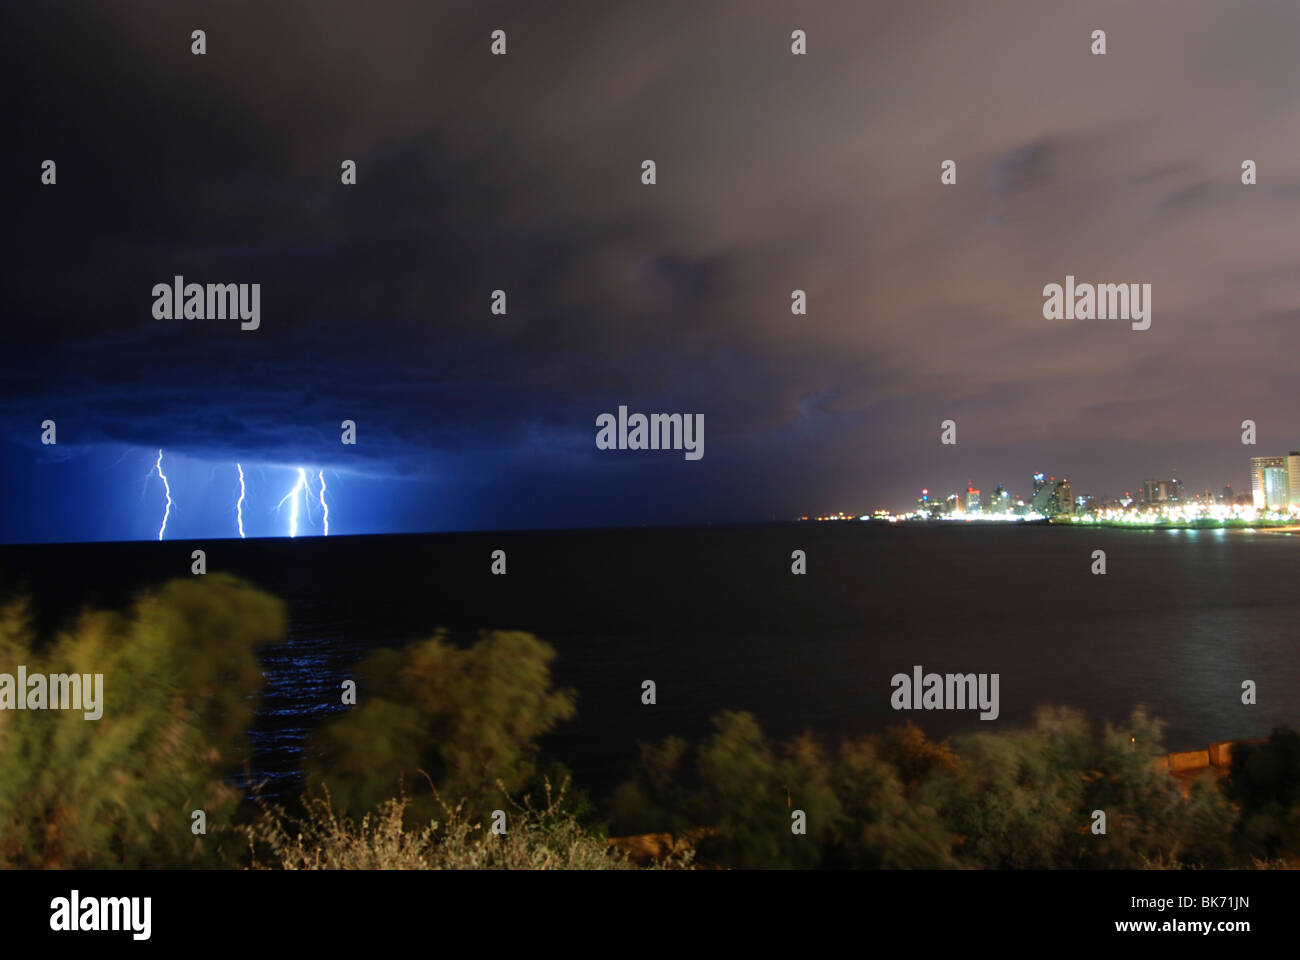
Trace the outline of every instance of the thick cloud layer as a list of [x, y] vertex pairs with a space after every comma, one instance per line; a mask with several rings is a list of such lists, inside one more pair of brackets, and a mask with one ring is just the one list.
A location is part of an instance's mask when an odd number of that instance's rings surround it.
[[[590, 3], [316, 3], [44, 4], [16, 16], [5, 85], [15, 105], [3, 154], [12, 199], [4, 262], [3, 399], [6, 473], [31, 477], [58, 458], [38, 443], [40, 420], [59, 422], [61, 458], [89, 445], [172, 449], [200, 459], [311, 463], [363, 475], [434, 479], [431, 501], [462, 504], [455, 517], [410, 506], [408, 528], [765, 518], [908, 503], [920, 486], [1025, 485], [1033, 469], [1069, 475], [1080, 492], [1117, 493], [1174, 469], [1193, 488], [1245, 485], [1248, 456], [1297, 448], [1295, 212], [1300, 193], [1300, 71], [1291, 50], [1300, 15], [1295, 3], [819, 3]], [[705, 414], [705, 459], [597, 452], [594, 417], [617, 407]], [[261, 283], [262, 329], [246, 333], [230, 321], [154, 320], [150, 289], [180, 273], [189, 281]], [[1152, 329], [1138, 333], [1121, 320], [1044, 321], [1042, 288], [1070, 274], [1082, 281], [1152, 283]], [[1259, 422], [1260, 451], [1239, 444], [1242, 419]], [[41, 160], [58, 161], [58, 187], [38, 184]], [[958, 446], [939, 446], [939, 422], [957, 420]], [[337, 442], [342, 419], [357, 420], [362, 443]], [[489, 33], [507, 30], [509, 55], [489, 55]], [[792, 29], [808, 31], [808, 56], [790, 55]], [[792, 289], [808, 291], [808, 316], [790, 314]], [[207, 30], [208, 54], [190, 55], [190, 31]], [[508, 292], [508, 316], [488, 312], [495, 288]], [[342, 160], [357, 161], [358, 185], [339, 184]], [[957, 161], [957, 185], [940, 185], [940, 161]], [[1107, 30], [1108, 54], [1090, 54], [1091, 31]], [[1259, 185], [1239, 182], [1244, 159], [1258, 162]], [[640, 184], [642, 160], [657, 161], [658, 185]]]

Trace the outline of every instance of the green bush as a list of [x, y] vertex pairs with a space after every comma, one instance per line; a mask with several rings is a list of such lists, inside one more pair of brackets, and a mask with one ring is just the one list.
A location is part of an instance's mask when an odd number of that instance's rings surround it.
[[[917, 788], [928, 774], [956, 770], [956, 760], [946, 743], [937, 745], [925, 740], [919, 729], [911, 725], [886, 737], [883, 748], [875, 737], [845, 742], [840, 746], [832, 776], [832, 786], [841, 804], [841, 816], [835, 825], [833, 841], [825, 862], [830, 867], [868, 869], [895, 868], [936, 869], [957, 866], [951, 850], [953, 840], [949, 826], [941, 821], [932, 805], [908, 797], [906, 790]], [[903, 779], [910, 774], [918, 778], [908, 783]]]
[[[549, 667], [555, 651], [527, 632], [482, 631], [475, 645], [463, 650], [448, 643], [444, 632], [400, 650], [382, 650], [360, 667], [359, 705], [328, 721], [310, 740], [307, 768], [310, 782], [327, 786], [342, 812], [359, 816], [427, 778], [440, 795], [465, 803], [479, 817], [536, 782], [536, 739], [575, 713], [574, 693], [551, 687]], [[433, 818], [438, 811], [430, 795], [420, 794], [406, 810], [411, 822]]]
[[[678, 738], [667, 738], [660, 747], [641, 745], [641, 766], [614, 792], [611, 820], [616, 831], [634, 833], [663, 831], [682, 837], [701, 825], [709, 828], [698, 844], [700, 860], [726, 866], [768, 868], [917, 866], [937, 867], [954, 865], [948, 853], [949, 837], [931, 809], [909, 805], [897, 770], [884, 760], [874, 739], [844, 743], [834, 755], [828, 754], [816, 738], [806, 732], [778, 745], [768, 741], [752, 714], [725, 712], [714, 718], [715, 733], [695, 749]], [[896, 757], [906, 757], [912, 770], [952, 761], [947, 749], [906, 734], [892, 745]], [[803, 811], [805, 833], [793, 833], [792, 813]]]
[[247, 763], [246, 733], [262, 681], [255, 650], [284, 639], [285, 619], [282, 602], [233, 577], [219, 573], [171, 581], [155, 593], [142, 595], [126, 614], [88, 610], [49, 644], [39, 645], [31, 627], [28, 603], [18, 599], [0, 611], [0, 672], [11, 673], [22, 663], [33, 673], [103, 674], [103, 715], [87, 721], [80, 710], [0, 711], [0, 866], [39, 867], [181, 866], [216, 862], [216, 839], [191, 833], [191, 811], [204, 810], [210, 829], [230, 822], [241, 795], [223, 779]]
[[[616, 830], [686, 833], [693, 827], [709, 828], [699, 845], [700, 860], [733, 867], [940, 868], [1052, 869], [1065, 868], [1225, 867], [1237, 863], [1229, 840], [1235, 812], [1218, 787], [1198, 781], [1184, 797], [1177, 780], [1152, 763], [1161, 752], [1161, 726], [1138, 708], [1124, 727], [1105, 726], [1098, 734], [1078, 712], [1044, 707], [1028, 729], [968, 735], [951, 744], [930, 742], [914, 724], [892, 729], [884, 736], [845, 742], [829, 754], [807, 733], [779, 746], [768, 741], [752, 715], [725, 713], [714, 719], [715, 733], [697, 748], [671, 738], [658, 747], [642, 747], [640, 768], [614, 792], [612, 821]], [[807, 815], [807, 835], [792, 835], [789, 812], [802, 809]], [[1106, 833], [1092, 833], [1095, 810], [1106, 813]]]

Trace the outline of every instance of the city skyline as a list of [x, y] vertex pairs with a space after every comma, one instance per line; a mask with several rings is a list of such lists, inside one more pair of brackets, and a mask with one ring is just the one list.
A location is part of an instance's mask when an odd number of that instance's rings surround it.
[[[1010, 512], [1017, 505], [1045, 515], [1080, 512], [1096, 508], [1139, 507], [1170, 503], [1198, 502], [1248, 506], [1256, 510], [1300, 510], [1300, 449], [1278, 456], [1254, 456], [1250, 458], [1246, 485], [1227, 483], [1218, 488], [1187, 484], [1172, 471], [1169, 477], [1145, 477], [1133, 490], [1096, 492], [1079, 488], [1067, 477], [1038, 471], [1031, 476], [1028, 495], [1000, 480], [992, 490], [982, 491], [969, 477], [964, 488], [945, 492], [942, 488], [920, 487], [920, 495], [904, 513], [910, 513], [913, 505], [920, 513], [946, 506], [943, 512], [978, 513]], [[858, 514], [841, 511], [837, 514], [817, 513], [818, 517], [848, 518]], [[899, 515], [896, 511], [876, 506], [871, 513]]]

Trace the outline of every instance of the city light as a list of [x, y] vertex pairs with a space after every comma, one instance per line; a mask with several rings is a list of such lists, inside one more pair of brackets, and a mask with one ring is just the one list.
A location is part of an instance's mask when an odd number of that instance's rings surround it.
[[889, 522], [1040, 523], [1182, 528], [1221, 527], [1278, 527], [1300, 531], [1300, 453], [1292, 452], [1289, 456], [1252, 458], [1251, 494], [1234, 495], [1230, 484], [1217, 494], [1207, 490], [1189, 495], [1180, 479], [1145, 480], [1137, 497], [1126, 491], [1122, 497], [1094, 497], [1085, 493], [1076, 496], [1071, 481], [1039, 472], [1032, 475], [1032, 495], [1026, 498], [1012, 495], [1001, 482], [986, 496], [969, 480], [965, 491], [955, 491], [946, 497], [931, 494], [931, 487], [922, 487], [914, 509], [901, 512], [881, 508], [868, 513], [843, 511], [812, 517], [819, 522], [850, 521]]

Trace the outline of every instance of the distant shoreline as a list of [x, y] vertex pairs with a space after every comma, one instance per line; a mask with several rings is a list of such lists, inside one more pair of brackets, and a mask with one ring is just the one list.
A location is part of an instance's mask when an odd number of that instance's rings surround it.
[[1071, 521], [1052, 521], [1052, 525], [1066, 526], [1144, 529], [1231, 530], [1247, 530], [1270, 533], [1300, 533], [1300, 524], [1268, 522], [1228, 521], [1224, 522], [1206, 521], [1197, 521], [1134, 523], [1122, 521], [1101, 520]]
[[968, 517], [919, 519], [889, 519], [882, 517], [842, 517], [802, 518], [794, 522], [817, 524], [842, 524], [865, 523], [876, 526], [963, 526], [1000, 527], [1045, 526], [1095, 529], [1174, 530], [1246, 530], [1270, 533], [1300, 534], [1300, 524], [1290, 522], [1229, 520], [1136, 521], [1080, 519], [1070, 517], [1000, 518], [972, 516]]

